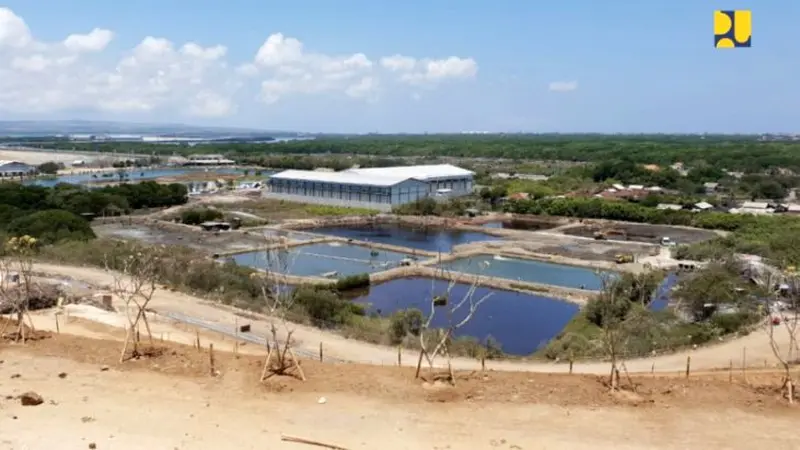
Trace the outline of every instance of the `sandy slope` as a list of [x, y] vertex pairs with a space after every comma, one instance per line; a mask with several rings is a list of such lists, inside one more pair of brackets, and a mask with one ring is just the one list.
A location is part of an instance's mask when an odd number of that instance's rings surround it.
[[[550, 450], [659, 449], [741, 449], [768, 448], [774, 450], [800, 448], [800, 438], [795, 434], [797, 411], [773, 405], [766, 409], [719, 406], [640, 407], [584, 404], [568, 405], [552, 402], [517, 403], [482, 401], [477, 402], [433, 403], [412, 395], [390, 400], [384, 396], [350, 390], [326, 392], [326, 403], [319, 404], [320, 394], [307, 392], [271, 393], [242, 378], [236, 371], [216, 379], [160, 374], [145, 370], [101, 371], [97, 364], [81, 363], [66, 359], [31, 354], [23, 348], [0, 349], [0, 395], [0, 449], [60, 450], [85, 449], [93, 442], [98, 449], [128, 450], [151, 449], [311, 449], [315, 447], [280, 441], [281, 434], [305, 437], [353, 449], [413, 450], [428, 449], [546, 449]], [[45, 397], [45, 404], [24, 408], [14, 397], [30, 389]]]
[[[748, 366], [773, 365], [776, 361], [770, 348], [766, 333], [756, 332], [747, 336], [692, 351], [630, 361], [626, 364], [631, 372], [650, 372], [654, 366], [656, 372], [677, 372], [685, 369], [687, 355], [691, 355], [691, 363], [694, 370], [704, 370], [718, 368], [727, 368], [732, 360], [734, 367], [741, 367], [744, 348]], [[322, 341], [327, 358], [368, 364], [397, 365], [397, 350], [348, 339], [310, 327], [298, 326], [295, 333], [300, 354], [316, 355]], [[230, 309], [223, 309], [205, 300], [179, 293], [159, 290], [151, 303], [151, 307], [159, 312], [172, 312], [186, 315], [227, 327], [233, 327], [236, 317]], [[38, 264], [35, 270], [68, 277], [99, 285], [112, 283], [112, 274], [100, 269]], [[505, 361], [501, 362], [492, 361], [489, 365], [493, 370], [562, 373], [568, 371], [568, 365], [561, 364]], [[578, 373], [605, 374], [609, 366], [603, 363], [576, 363], [573, 370]], [[456, 369], [473, 370], [479, 368], [479, 362], [469, 359], [456, 359], [453, 364]], [[267, 321], [251, 321], [254, 334], [267, 335]], [[415, 365], [417, 360], [409, 355], [403, 359], [403, 365]], [[178, 342], [191, 342], [191, 333], [185, 334]], [[52, 320], [42, 321], [44, 328], [54, 328]], [[781, 328], [782, 337], [789, 338]], [[169, 332], [166, 328], [158, 332]]]

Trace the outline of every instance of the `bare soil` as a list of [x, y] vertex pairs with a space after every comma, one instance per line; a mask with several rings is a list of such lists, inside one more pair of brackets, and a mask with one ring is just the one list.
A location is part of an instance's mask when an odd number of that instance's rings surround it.
[[193, 229], [188, 227], [184, 230], [172, 229], [155, 225], [138, 223], [129, 224], [125, 223], [108, 223], [92, 226], [97, 236], [128, 240], [134, 240], [157, 245], [182, 245], [194, 249], [213, 254], [219, 254], [250, 249], [254, 249], [265, 246], [267, 242], [262, 232], [256, 230], [247, 232], [241, 231], [206, 232], [199, 229]]
[[[430, 378], [416, 380], [412, 368], [330, 364], [301, 360], [308, 382], [283, 375], [258, 383], [264, 356], [215, 352], [215, 376], [211, 375], [208, 351], [170, 343], [158, 343], [146, 357], [118, 364], [120, 342], [59, 334], [23, 345], [0, 344], [0, 411], [0, 448], [19, 449], [88, 448], [91, 442], [98, 448], [132, 449], [149, 448], [215, 449], [220, 448], [300, 448], [304, 446], [280, 441], [283, 434], [312, 439], [352, 449], [601, 449], [706, 449], [799, 448], [800, 440], [794, 432], [799, 413], [780, 398], [776, 374], [751, 375], [748, 383], [728, 383], [725, 375], [710, 374], [692, 378], [635, 376], [636, 389], [610, 393], [602, 376], [487, 372], [456, 372], [456, 385]], [[44, 397], [44, 405], [23, 407], [17, 397], [30, 390]]]

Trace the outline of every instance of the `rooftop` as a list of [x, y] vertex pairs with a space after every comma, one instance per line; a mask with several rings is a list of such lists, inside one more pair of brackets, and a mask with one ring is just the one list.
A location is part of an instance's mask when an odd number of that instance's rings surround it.
[[378, 168], [366, 168], [350, 169], [345, 172], [377, 177], [397, 177], [403, 179], [413, 178], [424, 181], [440, 178], [444, 178], [465, 177], [474, 175], [474, 172], [449, 164], [441, 164], [437, 165], [428, 165], [402, 166]]
[[345, 184], [360, 185], [381, 186], [386, 187], [395, 185], [412, 177], [393, 176], [385, 175], [378, 176], [369, 174], [354, 173], [349, 171], [337, 172], [327, 172], [300, 170], [286, 170], [270, 176], [271, 179], [280, 179], [310, 181]]

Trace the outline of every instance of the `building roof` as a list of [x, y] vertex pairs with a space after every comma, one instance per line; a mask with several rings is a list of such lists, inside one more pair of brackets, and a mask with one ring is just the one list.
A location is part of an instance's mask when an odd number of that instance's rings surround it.
[[440, 164], [438, 165], [428, 165], [402, 166], [378, 168], [367, 168], [349, 169], [345, 172], [377, 177], [397, 177], [403, 179], [414, 178], [418, 180], [425, 181], [436, 179], [472, 176], [474, 172], [449, 164]]
[[383, 187], [392, 186], [412, 178], [408, 177], [383, 175], [379, 176], [368, 174], [355, 173], [350, 171], [334, 172], [322, 172], [302, 170], [286, 170], [270, 176], [271, 179], [281, 179], [333, 183], [355, 185], [384, 186]]
[[31, 166], [30, 165], [20, 161], [10, 160], [0, 160], [0, 166], [3, 166], [13, 164], [19, 164], [27, 166]]
[[745, 201], [741, 206], [741, 208], [754, 209], [767, 209], [769, 206], [768, 202], [761, 202]]
[[713, 208], [713, 204], [712, 206], [710, 203], [702, 201], [703, 202], [699, 202], [694, 205], [696, 208], [704, 210]]

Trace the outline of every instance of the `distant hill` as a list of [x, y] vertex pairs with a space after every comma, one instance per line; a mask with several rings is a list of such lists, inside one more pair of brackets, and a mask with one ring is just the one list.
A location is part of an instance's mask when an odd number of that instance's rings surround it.
[[69, 134], [118, 134], [192, 136], [201, 137], [212, 135], [228, 134], [240, 136], [245, 135], [262, 135], [267, 134], [278, 137], [289, 136], [298, 136], [294, 132], [227, 127], [207, 127], [178, 124], [152, 124], [100, 121], [70, 120], [61, 120], [57, 121], [0, 121], [0, 136], [35, 136]]

